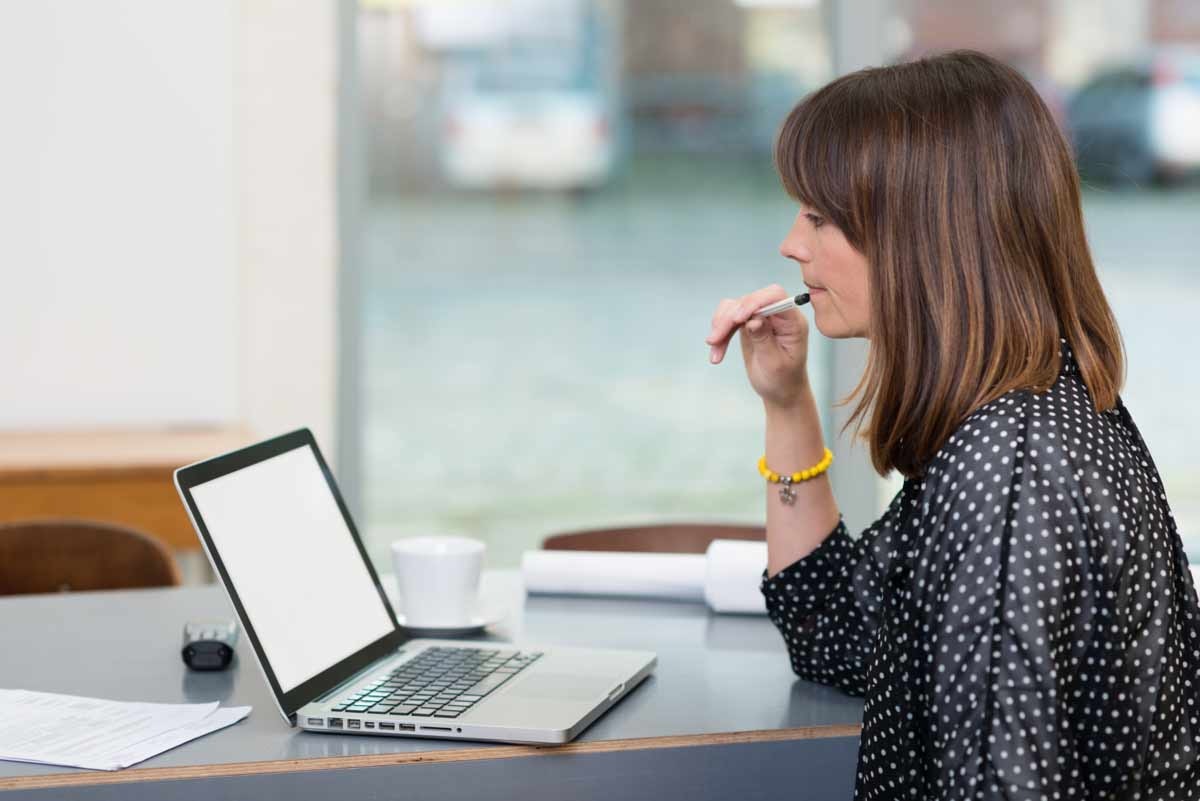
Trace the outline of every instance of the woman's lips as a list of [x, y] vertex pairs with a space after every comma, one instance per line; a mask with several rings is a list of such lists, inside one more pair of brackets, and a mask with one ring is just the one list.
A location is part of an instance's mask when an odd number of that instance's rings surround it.
[[824, 287], [810, 286], [809, 285], [808, 290], [810, 296], [815, 295], [822, 293], [826, 291]]

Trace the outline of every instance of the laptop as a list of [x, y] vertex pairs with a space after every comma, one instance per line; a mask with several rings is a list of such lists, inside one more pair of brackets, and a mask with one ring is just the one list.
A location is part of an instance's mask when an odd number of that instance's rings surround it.
[[400, 626], [326, 462], [310, 430], [302, 429], [176, 470], [175, 485], [213, 567], [225, 588], [282, 715], [294, 727], [321, 732], [549, 744], [569, 742], [649, 675], [657, 663], [653, 652], [518, 645], [485, 641], [410, 638]]

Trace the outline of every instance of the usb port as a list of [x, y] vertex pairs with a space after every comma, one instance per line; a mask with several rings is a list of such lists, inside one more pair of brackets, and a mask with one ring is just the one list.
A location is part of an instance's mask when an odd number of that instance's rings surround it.
[[375, 723], [371, 721], [365, 721], [364, 724], [364, 728], [371, 729], [375, 728]]
[[382, 730], [394, 730], [396, 724], [389, 722], [380, 722], [377, 727]]
[[307, 719], [308, 725], [313, 726], [320, 726], [324, 725], [324, 718], [313, 718], [311, 717]]
[[350, 729], [360, 729], [360, 720], [356, 719], [347, 719], [347, 727]]
[[415, 731], [416, 728], [414, 724], [410, 724], [400, 723], [398, 725], [400, 731]]
[[328, 719], [328, 728], [343, 728], [343, 722], [341, 718], [336, 718], [332, 717]]

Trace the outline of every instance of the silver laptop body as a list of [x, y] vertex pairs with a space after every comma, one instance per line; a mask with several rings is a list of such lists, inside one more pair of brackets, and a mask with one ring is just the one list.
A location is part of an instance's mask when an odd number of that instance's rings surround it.
[[309, 429], [303, 429], [176, 470], [175, 484], [209, 559], [225, 587], [281, 713], [289, 723], [312, 731], [547, 744], [568, 742], [651, 673], [657, 661], [652, 652], [517, 645], [487, 641], [410, 639], [398, 623], [331, 473]]

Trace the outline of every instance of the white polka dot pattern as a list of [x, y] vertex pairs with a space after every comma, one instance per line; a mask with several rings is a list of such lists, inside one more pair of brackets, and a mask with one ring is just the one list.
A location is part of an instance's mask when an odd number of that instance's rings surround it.
[[769, 614], [785, 639], [796, 675], [866, 697], [855, 793], [856, 799], [1200, 799], [1200, 609], [1180, 538], [1155, 466], [1125, 405], [1097, 414], [1066, 342], [1062, 343], [1062, 369], [1054, 387], [1042, 394], [1016, 390], [978, 409], [957, 429], [920, 477], [908, 480], [880, 519], [854, 540], [842, 523], [816, 551], [762, 582]]

